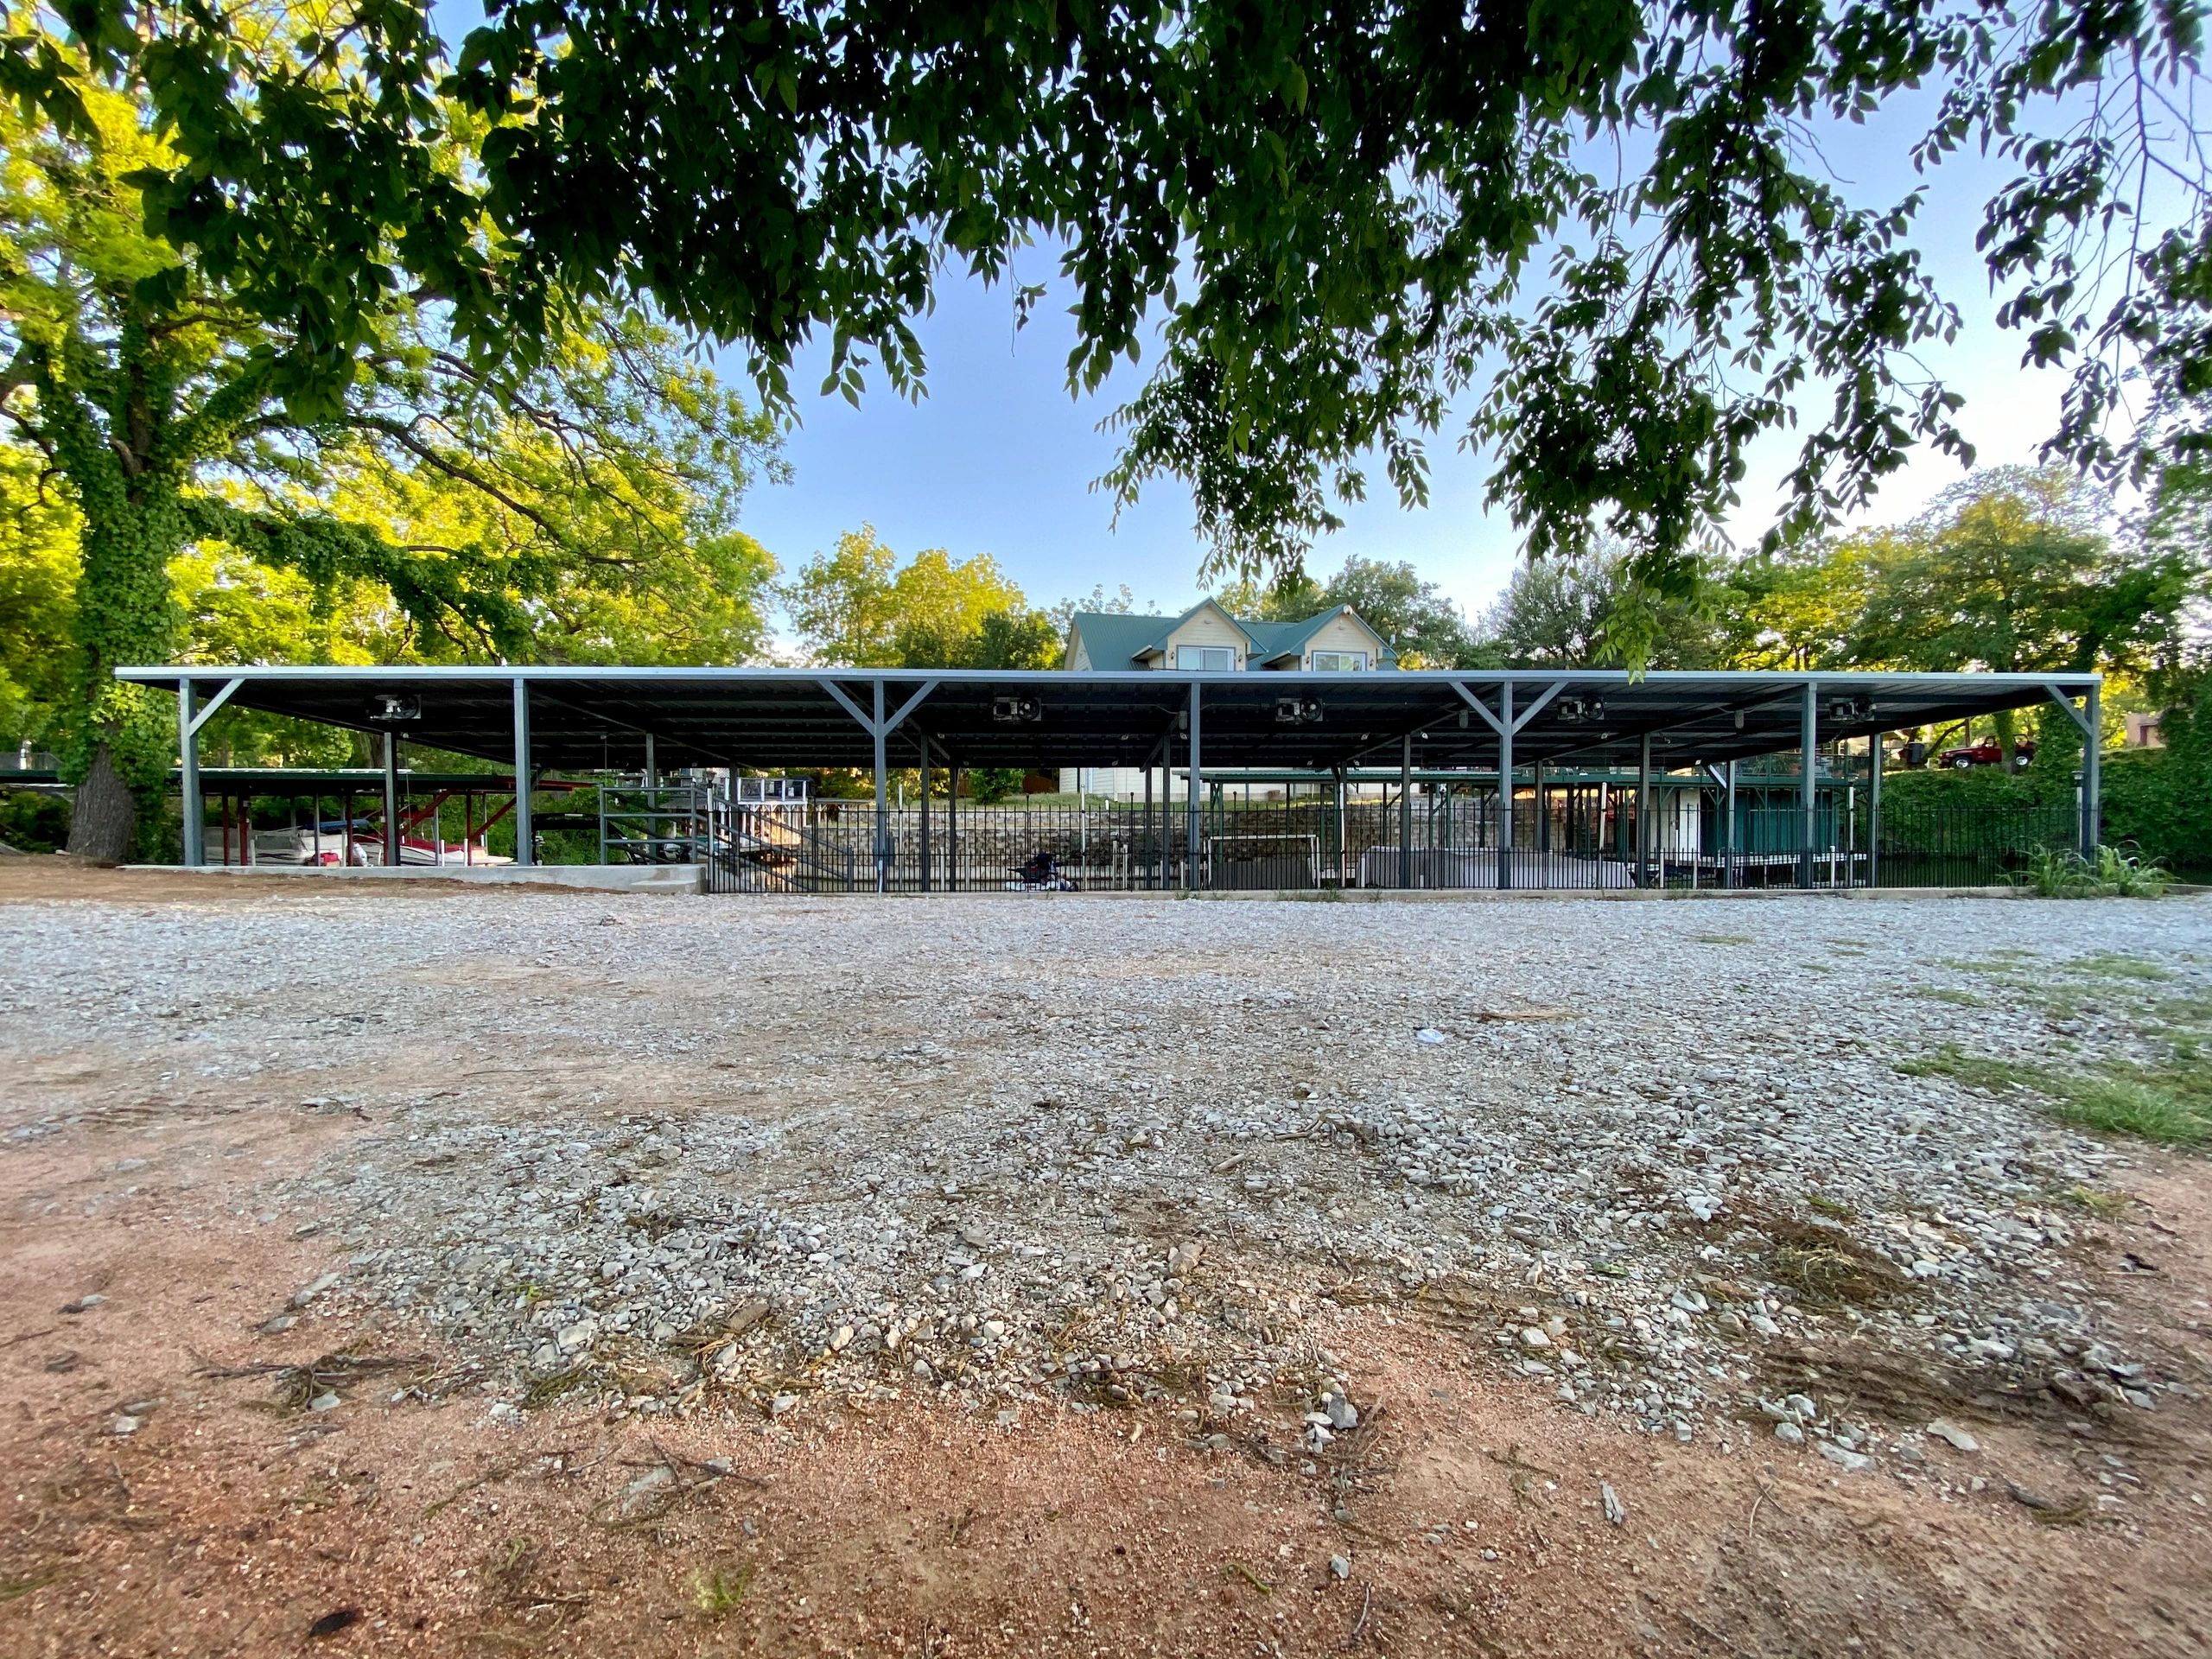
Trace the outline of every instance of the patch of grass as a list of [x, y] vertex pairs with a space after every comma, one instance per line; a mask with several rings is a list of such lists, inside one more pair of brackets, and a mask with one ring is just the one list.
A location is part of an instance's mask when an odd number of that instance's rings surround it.
[[1804, 1306], [1818, 1309], [1852, 1306], [1872, 1306], [1899, 1299], [1911, 1293], [1912, 1283], [1892, 1262], [1864, 1249], [1841, 1228], [1777, 1220], [1764, 1224], [1772, 1242], [1764, 1266], [1770, 1281], [1793, 1293]]
[[1750, 936], [1730, 934], [1701, 934], [1695, 937], [1696, 942], [1713, 945], [1736, 946], [1752, 944], [1756, 941]]
[[593, 1373], [594, 1367], [588, 1359], [534, 1381], [524, 1393], [520, 1402], [524, 1409], [536, 1408], [550, 1403], [581, 1386]]
[[1961, 987], [1920, 987], [1916, 994], [1924, 999], [1966, 1007], [1986, 1007], [1990, 1006], [1987, 1000], [1970, 990]]
[[1807, 1198], [1808, 1206], [1824, 1216], [1847, 1222], [1857, 1219], [1856, 1212], [1849, 1206], [1840, 1201], [1818, 1193], [1810, 1193]]
[[2062, 1079], [2055, 1114], [2063, 1121], [2103, 1133], [2125, 1135], [2162, 1144], [2194, 1147], [2212, 1141], [2212, 1101], [2201, 1084], [2194, 1086], [2149, 1068], [2136, 1068], [2134, 1075], [2085, 1076]]
[[2062, 970], [2069, 974], [2113, 979], [2157, 982], [2172, 979], [2171, 971], [2155, 961], [2117, 952], [2100, 952], [2061, 963]]
[[2212, 1142], [2212, 1062], [2192, 1040], [2177, 1041], [2169, 1058], [2157, 1064], [2113, 1064], [2090, 1071], [2053, 1071], [1965, 1052], [1953, 1045], [1895, 1065], [1898, 1073], [1916, 1077], [1940, 1076], [1999, 1093], [2029, 1092], [2048, 1100], [2060, 1121], [2102, 1133], [2128, 1135], [2162, 1144], [2194, 1147]]
[[2113, 1219], [2124, 1213], [2133, 1202], [2126, 1194], [2103, 1192], [2079, 1183], [2062, 1189], [2053, 1196], [2058, 1200], [2101, 1219]]
[[1945, 1076], [1963, 1084], [2002, 1093], [2037, 1088], [2044, 1076], [2031, 1067], [1991, 1057], [1967, 1053], [1955, 1045], [1946, 1045], [1928, 1054], [1897, 1062], [1892, 1068], [1901, 1075], [1910, 1077]]
[[2195, 995], [2186, 996], [2164, 997], [2152, 1003], [2147, 1012], [2159, 1024], [2190, 1032], [2203, 1032], [2212, 1036], [2212, 995]]
[[2004, 977], [2013, 975], [2020, 965], [2017, 961], [2009, 959], [2002, 953], [1993, 953], [1990, 958], [1960, 957], [1936, 959], [1935, 965], [1959, 971], [1986, 976]]
[[694, 1607], [703, 1618], [715, 1621], [723, 1618], [741, 1606], [748, 1593], [754, 1570], [753, 1564], [746, 1563], [733, 1571], [718, 1568], [695, 1573], [692, 1583]]

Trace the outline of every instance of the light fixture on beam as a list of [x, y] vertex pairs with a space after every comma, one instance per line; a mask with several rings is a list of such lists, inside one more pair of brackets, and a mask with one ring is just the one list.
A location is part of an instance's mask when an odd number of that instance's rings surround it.
[[1554, 703], [1557, 719], [1562, 723], [1579, 725], [1603, 723], [1605, 715], [1605, 706], [1602, 698], [1575, 696], [1561, 696]]
[[381, 727], [406, 725], [419, 721], [422, 711], [419, 696], [385, 692], [372, 694], [369, 701], [367, 720], [370, 724]]
[[992, 711], [994, 721], [1010, 724], [1037, 723], [1042, 720], [1041, 700], [1033, 696], [1001, 696], [994, 697]]
[[1323, 717], [1323, 706], [1319, 699], [1306, 696], [1285, 696], [1275, 699], [1275, 719], [1278, 723], [1287, 725], [1308, 725], [1319, 723]]

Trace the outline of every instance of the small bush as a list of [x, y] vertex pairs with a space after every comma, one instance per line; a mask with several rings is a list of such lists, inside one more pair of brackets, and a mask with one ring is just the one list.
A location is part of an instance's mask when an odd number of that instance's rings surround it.
[[69, 830], [69, 804], [66, 798], [38, 791], [0, 791], [0, 841], [24, 853], [48, 853], [60, 849], [66, 844]]
[[2157, 898], [2172, 883], [2171, 874], [2163, 868], [2116, 847], [2101, 846], [2093, 859], [2069, 849], [2037, 849], [2030, 855], [2026, 867], [2012, 880], [2041, 897], [2068, 899], [2106, 898]]
[[749, 1562], [733, 1573], [719, 1568], [695, 1574], [692, 1586], [694, 1604], [702, 1616], [710, 1620], [722, 1618], [742, 1605], [749, 1590], [754, 1570]]

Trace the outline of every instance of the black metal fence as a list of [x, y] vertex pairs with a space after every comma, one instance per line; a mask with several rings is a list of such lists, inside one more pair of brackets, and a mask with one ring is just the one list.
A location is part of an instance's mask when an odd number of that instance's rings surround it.
[[[709, 887], [722, 892], [1532, 890], [1979, 886], [1999, 884], [2025, 867], [2037, 849], [2073, 846], [2077, 826], [2065, 804], [1887, 804], [1878, 831], [1862, 791], [1824, 791], [1808, 821], [1801, 804], [1758, 796], [1739, 798], [1732, 827], [1722, 790], [1676, 779], [1653, 791], [1648, 825], [1633, 788], [1574, 784], [1516, 794], [1512, 849], [1502, 849], [1497, 791], [1458, 785], [1338, 801], [1326, 791], [1249, 801], [1222, 792], [1203, 801], [1194, 832], [1184, 802], [976, 805], [888, 810], [880, 825], [871, 802], [817, 801], [798, 810], [702, 810], [694, 854], [709, 864]], [[681, 830], [655, 824], [649, 856], [669, 857]]]

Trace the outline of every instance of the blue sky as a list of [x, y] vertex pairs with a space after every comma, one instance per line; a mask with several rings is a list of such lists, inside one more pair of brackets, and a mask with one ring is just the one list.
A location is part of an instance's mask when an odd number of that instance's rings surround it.
[[[1126, 583], [1140, 601], [1177, 610], [1196, 598], [1198, 556], [1187, 493], [1172, 481], [1159, 482], [1116, 524], [1111, 500], [1090, 487], [1111, 463], [1115, 442], [1097, 424], [1141, 385], [1149, 365], [1125, 365], [1096, 395], [1076, 400], [1064, 388], [1072, 327], [1058, 287], [1017, 337], [1008, 294], [947, 274], [934, 312], [916, 325], [929, 359], [929, 396], [906, 404], [878, 384], [857, 411], [839, 397], [801, 397], [802, 425], [789, 436], [790, 485], [756, 487], [744, 505], [744, 524], [789, 569], [867, 522], [903, 556], [927, 547], [994, 555], [1039, 605]], [[1961, 155], [1923, 180], [1915, 177], [1908, 153], [1929, 126], [1940, 100], [1925, 90], [1891, 99], [1863, 125], [1822, 124], [1820, 137], [1831, 172], [1860, 205], [1890, 205], [1919, 182], [1929, 188], [1916, 238], [1928, 269], [1964, 318], [1959, 339], [1923, 351], [1925, 366], [1967, 399], [1959, 420], [1982, 466], [2030, 461], [2056, 424], [2064, 375], [2020, 367], [2021, 336], [1998, 328], [1986, 273], [1972, 243], [1986, 202], [2017, 170], [2000, 160]], [[1425, 510], [1402, 511], [1386, 485], [1313, 551], [1308, 568], [1325, 576], [1351, 555], [1410, 563], [1475, 614], [1508, 580], [1521, 546], [1510, 523], [1484, 510], [1488, 458], [1460, 452], [1449, 429], [1431, 443], [1431, 499]], [[1785, 433], [1759, 446], [1730, 534], [1752, 543], [1770, 524], [1796, 446]], [[1963, 474], [1955, 460], [1926, 454], [1891, 479], [1860, 523], [1907, 518]], [[453, 47], [481, 19], [480, 0], [435, 0], [436, 22]], [[1055, 278], [1052, 255], [1036, 248], [1016, 263], [1019, 282]], [[818, 385], [827, 353], [818, 347], [800, 360], [793, 385]], [[1823, 418], [1827, 394], [1815, 386], [1800, 399], [1801, 425]], [[721, 361], [733, 384], [744, 385], [741, 357]]]
[[[1007, 291], [947, 276], [936, 312], [917, 326], [929, 357], [929, 396], [908, 405], [877, 385], [857, 411], [840, 398], [802, 398], [802, 425], [788, 439], [792, 483], [755, 490], [744, 505], [745, 525], [790, 569], [865, 521], [902, 556], [927, 546], [995, 556], [1037, 604], [1126, 583], [1139, 599], [1176, 609], [1196, 596], [1198, 550], [1186, 491], [1160, 481], [1116, 524], [1111, 500], [1090, 486], [1110, 463], [1115, 441], [1097, 423], [1140, 385], [1149, 365], [1126, 365], [1095, 396], [1075, 400], [1065, 390], [1064, 364], [1073, 334], [1058, 290], [1017, 336]], [[1972, 244], [1983, 202], [2012, 172], [2005, 163], [1960, 156], [1931, 176], [1918, 239], [1929, 267], [1965, 319], [1959, 339], [1924, 353], [1926, 365], [1967, 398], [1960, 420], [1983, 465], [2029, 461], [2056, 424], [2063, 376], [2020, 368], [2020, 336], [1998, 328], [1986, 275]], [[1325, 575], [1350, 555], [1409, 562], [1475, 613], [1490, 602], [1509, 576], [1520, 545], [1510, 521], [1483, 508], [1488, 458], [1459, 451], [1449, 431], [1432, 444], [1432, 498], [1426, 509], [1403, 511], [1386, 488], [1350, 513], [1347, 529], [1316, 545], [1309, 568]], [[1894, 200], [1914, 184], [1906, 150], [1924, 127], [1932, 99], [1894, 102], [1871, 123], [1829, 137], [1829, 164], [1859, 200]], [[1762, 444], [1731, 533], [1751, 541], [1767, 526], [1795, 448], [1786, 435]], [[1866, 521], [1906, 518], [1961, 475], [1955, 461], [1929, 454], [1890, 481]], [[1026, 283], [1055, 276], [1050, 255], [1033, 249], [1016, 273]], [[799, 386], [817, 385], [823, 372], [817, 353], [793, 378]], [[1827, 396], [1815, 389], [1800, 404], [1806, 421], [1821, 419]]]

